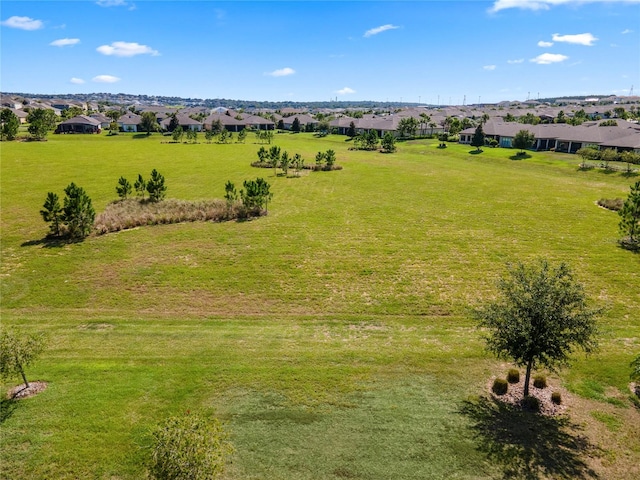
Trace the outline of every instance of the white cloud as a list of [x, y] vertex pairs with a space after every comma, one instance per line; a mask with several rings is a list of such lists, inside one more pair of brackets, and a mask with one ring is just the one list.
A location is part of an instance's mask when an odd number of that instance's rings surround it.
[[11, 28], [15, 28], [29, 31], [36, 30], [43, 28], [43, 22], [40, 20], [36, 20], [29, 17], [13, 16], [4, 21], [0, 22], [1, 25], [6, 26]]
[[119, 42], [114, 42], [110, 45], [102, 45], [96, 49], [98, 52], [108, 56], [131, 57], [136, 55], [147, 54], [154, 56], [158, 56], [159, 52], [148, 46], [139, 44], [135, 42], [125, 42], [117, 41]]
[[363, 36], [366, 38], [376, 35], [385, 31], [401, 28], [397, 26], [390, 24], [386, 24], [366, 31]]
[[127, 6], [127, 2], [124, 0], [99, 0], [95, 3], [102, 7]]
[[562, 62], [568, 59], [570, 57], [560, 54], [545, 53], [538, 56], [530, 60], [531, 62], [539, 64], [549, 64]]
[[626, 29], [622, 31], [621, 34], [624, 34], [622, 35], [633, 33], [633, 30], [629, 29]]
[[60, 47], [76, 45], [76, 44], [80, 43], [80, 40], [76, 38], [62, 38], [64, 39], [59, 39], [51, 42], [49, 45], [51, 46], [55, 46]]
[[549, 10], [551, 7], [561, 5], [578, 5], [588, 3], [640, 3], [640, 0], [495, 0], [493, 6], [489, 11], [494, 13], [499, 11], [513, 8], [517, 8], [531, 10]]
[[73, 77], [70, 79], [70, 83], [79, 85], [85, 83], [85, 80], [84, 80], [80, 78]]
[[267, 72], [264, 74], [268, 76], [279, 77], [292, 75], [296, 73], [294, 69], [287, 67], [284, 68], [275, 70], [272, 72]]
[[577, 34], [571, 35], [562, 35], [555, 33], [557, 34], [553, 34], [552, 39], [556, 42], [561, 42], [581, 45], [588, 46], [592, 46], [594, 42], [598, 40], [597, 38], [590, 33]]
[[496, 69], [496, 65], [486, 65], [482, 67], [483, 69], [488, 71], [492, 71]]
[[510, 64], [520, 64], [524, 62], [524, 59], [516, 59], [514, 60], [507, 60], [507, 63]]
[[115, 83], [121, 80], [120, 78], [110, 75], [99, 75], [92, 78], [92, 81], [98, 83]]
[[352, 94], [356, 93], [356, 91], [348, 87], [345, 87], [341, 89], [336, 91], [335, 93], [342, 95]]
[[553, 46], [553, 42], [541, 41], [539, 41], [537, 45], [544, 48]]

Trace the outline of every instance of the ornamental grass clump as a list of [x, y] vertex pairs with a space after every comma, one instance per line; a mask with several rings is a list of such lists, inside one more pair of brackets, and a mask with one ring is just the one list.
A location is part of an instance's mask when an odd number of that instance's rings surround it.
[[553, 404], [559, 405], [562, 403], [562, 399], [561, 394], [560, 392], [553, 392], [551, 396], [551, 400]]
[[500, 396], [506, 394], [508, 390], [508, 383], [507, 381], [503, 379], [498, 378], [494, 380], [494, 382], [492, 388], [493, 393]]
[[187, 414], [170, 418], [157, 427], [153, 434], [154, 441], [150, 469], [151, 477], [160, 480], [212, 480], [220, 477], [224, 471], [227, 456], [233, 451], [232, 445], [228, 442], [226, 433], [218, 419], [187, 412]]
[[517, 384], [520, 380], [520, 374], [518, 369], [510, 369], [507, 374], [507, 379], [508, 383], [513, 384]]
[[539, 389], [543, 389], [547, 387], [547, 381], [545, 376], [543, 375], [535, 375], [533, 381], [533, 385], [534, 387]]

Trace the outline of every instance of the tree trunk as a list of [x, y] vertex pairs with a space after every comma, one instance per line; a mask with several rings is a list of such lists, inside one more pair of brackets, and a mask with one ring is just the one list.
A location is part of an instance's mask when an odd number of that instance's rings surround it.
[[529, 395], [529, 385], [531, 372], [533, 361], [534, 360], [529, 360], [526, 371], [524, 389], [524, 395], [525, 397]]
[[24, 382], [27, 389], [31, 387], [30, 386], [28, 382], [24, 372], [22, 368], [20, 368], [20, 372]]

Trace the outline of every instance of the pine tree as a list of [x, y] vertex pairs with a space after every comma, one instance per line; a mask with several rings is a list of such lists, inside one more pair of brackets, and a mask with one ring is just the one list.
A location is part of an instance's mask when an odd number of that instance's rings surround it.
[[156, 169], [153, 169], [149, 181], [147, 181], [146, 187], [149, 194], [150, 201], [155, 202], [162, 201], [165, 197], [167, 188], [165, 185], [165, 180], [164, 176], [159, 173]]
[[76, 186], [73, 182], [65, 188], [66, 196], [64, 200], [63, 213], [63, 220], [67, 228], [67, 232], [70, 237], [76, 239], [84, 238], [90, 234], [95, 220], [95, 211], [92, 206], [92, 201], [83, 188]]
[[484, 141], [485, 135], [483, 131], [482, 124], [481, 122], [476, 128], [475, 132], [472, 139], [471, 145], [477, 148], [477, 152], [481, 152], [481, 148], [484, 144]]
[[118, 181], [118, 183], [116, 187], [116, 191], [120, 199], [126, 199], [128, 195], [132, 194], [132, 187], [128, 180], [125, 177], [121, 176]]
[[619, 225], [620, 230], [624, 235], [628, 235], [629, 242], [634, 245], [640, 243], [640, 180], [631, 187], [629, 196], [627, 198], [622, 208], [619, 212], [621, 219]]
[[50, 233], [56, 236], [60, 236], [60, 225], [62, 221], [62, 209], [60, 205], [58, 195], [52, 192], [48, 192], [46, 200], [41, 211], [40, 212], [45, 222], [50, 222]]

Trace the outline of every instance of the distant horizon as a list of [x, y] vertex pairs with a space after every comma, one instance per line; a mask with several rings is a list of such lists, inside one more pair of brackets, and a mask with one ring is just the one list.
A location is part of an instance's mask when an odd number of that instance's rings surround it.
[[22, 92], [8, 92], [0, 91], [0, 95], [7, 96], [15, 96], [27, 98], [36, 98], [41, 97], [49, 99], [68, 97], [81, 97], [102, 96], [147, 97], [163, 99], [173, 99], [185, 101], [208, 102], [222, 101], [248, 103], [283, 104], [362, 104], [401, 105], [423, 107], [464, 107], [478, 107], [484, 105], [494, 105], [505, 102], [514, 103], [525, 103], [533, 101], [566, 100], [576, 100], [585, 101], [589, 98], [599, 99], [612, 97], [621, 98], [635, 98], [639, 96], [621, 95], [589, 94], [584, 95], [553, 96], [537, 99], [518, 100], [504, 99], [497, 102], [454, 104], [444, 103], [439, 105], [413, 102], [402, 102], [388, 101], [334, 99], [325, 101], [307, 100], [266, 100], [235, 98], [212, 98], [184, 97], [173, 95], [159, 95], [137, 94], [122, 92], [115, 93], [103, 92], [71, 93], [44, 93]]
[[597, 91], [605, 95], [627, 95], [634, 85], [640, 89], [640, 0], [527, 0], [429, 1], [175, 1], [134, 0], [2, 1], [0, 60], [3, 91], [51, 92], [53, 96], [87, 94], [97, 88], [113, 95], [124, 90], [137, 95], [208, 99], [261, 98], [255, 102], [320, 102], [345, 101], [435, 105], [489, 104], [530, 99], [581, 96]]

